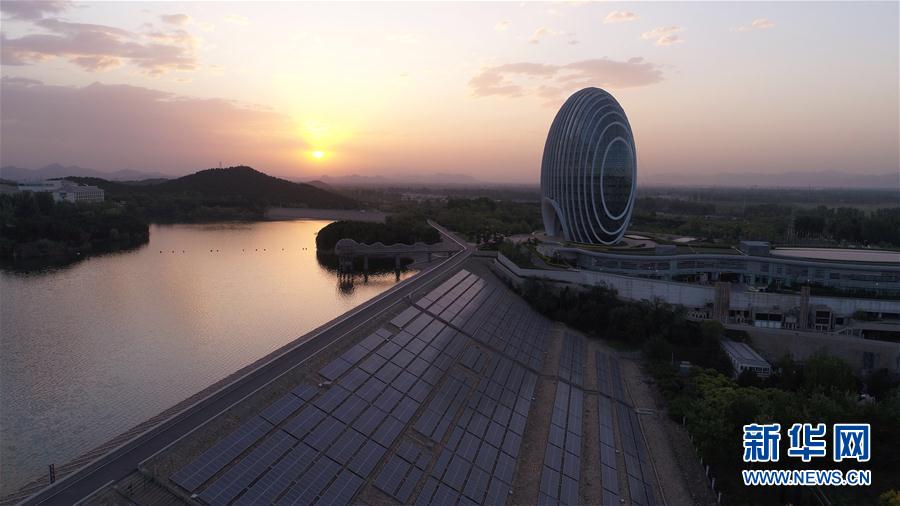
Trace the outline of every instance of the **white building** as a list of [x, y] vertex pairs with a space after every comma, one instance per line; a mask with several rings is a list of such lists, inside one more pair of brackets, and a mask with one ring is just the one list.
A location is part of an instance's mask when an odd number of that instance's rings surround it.
[[735, 378], [746, 370], [750, 370], [759, 377], [770, 377], [772, 370], [771, 365], [761, 356], [746, 343], [723, 339], [721, 343], [724, 350], [733, 366]]
[[55, 202], [59, 202], [64, 201], [74, 203], [90, 203], [103, 202], [105, 198], [104, 190], [95, 186], [86, 185], [82, 185], [66, 180], [49, 180], [38, 182], [20, 183], [18, 186], [18, 191], [42, 192], [50, 192]]

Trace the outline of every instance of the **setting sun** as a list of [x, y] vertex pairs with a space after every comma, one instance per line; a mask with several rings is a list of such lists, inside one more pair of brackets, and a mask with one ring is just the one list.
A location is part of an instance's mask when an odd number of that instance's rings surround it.
[[313, 158], [320, 160], [324, 158], [326, 153], [325, 152], [320, 150], [316, 150], [311, 153]]

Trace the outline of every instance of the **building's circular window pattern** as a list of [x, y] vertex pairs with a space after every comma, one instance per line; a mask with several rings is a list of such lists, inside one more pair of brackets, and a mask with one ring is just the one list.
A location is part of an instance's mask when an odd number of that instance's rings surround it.
[[575, 93], [565, 102], [552, 123], [544, 149], [541, 174], [542, 212], [546, 233], [551, 236], [561, 236], [569, 241], [594, 244], [614, 244], [625, 233], [633, 208], [636, 180], [636, 154], [631, 129], [624, 111], [612, 95], [598, 88], [586, 88]]

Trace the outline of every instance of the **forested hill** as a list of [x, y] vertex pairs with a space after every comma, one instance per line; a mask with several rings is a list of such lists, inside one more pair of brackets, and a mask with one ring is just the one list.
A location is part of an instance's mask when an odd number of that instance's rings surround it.
[[303, 183], [297, 183], [270, 176], [247, 166], [217, 169], [208, 169], [186, 176], [153, 184], [132, 184], [109, 181], [97, 178], [81, 177], [69, 177], [70, 180], [103, 188], [107, 193], [107, 199], [129, 199], [139, 197], [157, 197], [167, 199], [194, 199], [200, 203], [213, 204], [222, 206], [246, 204], [256, 207], [263, 206], [277, 206], [350, 209], [358, 207], [357, 202], [350, 198]]

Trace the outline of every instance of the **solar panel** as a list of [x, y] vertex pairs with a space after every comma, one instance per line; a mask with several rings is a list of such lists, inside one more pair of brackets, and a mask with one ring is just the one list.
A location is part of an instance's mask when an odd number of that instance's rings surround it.
[[387, 359], [392, 358], [395, 353], [401, 349], [400, 345], [394, 342], [388, 341], [374, 351], [377, 353], [377, 354]]
[[451, 460], [446, 472], [445, 473], [442, 481], [457, 491], [461, 491], [471, 466], [471, 463], [469, 462], [461, 456], [455, 455]]
[[353, 458], [349, 462], [348, 467], [355, 473], [360, 476], [366, 477], [370, 476], [372, 472], [386, 452], [385, 448], [374, 441], [370, 439], [365, 442], [363, 446]]
[[544, 494], [549, 496], [554, 499], [558, 498], [559, 494], [559, 487], [560, 473], [557, 471], [545, 465], [542, 470], [539, 488], [539, 491]]
[[422, 379], [420, 379], [414, 384], [408, 393], [408, 395], [415, 400], [420, 403], [424, 402], [427, 398], [431, 391], [431, 385], [430, 385]]
[[387, 361], [387, 359], [377, 354], [372, 354], [363, 361], [359, 366], [361, 370], [369, 374], [373, 374], [384, 365]]
[[389, 413], [394, 409], [397, 404], [403, 397], [403, 393], [391, 387], [386, 387], [379, 397], [372, 403], [384, 411]]
[[460, 495], [458, 491], [455, 490], [443, 483], [439, 483], [432, 499], [433, 504], [445, 505], [443, 504], [456, 504]]
[[319, 374], [331, 381], [333, 381], [352, 367], [352, 364], [340, 357], [339, 357], [320, 369]]
[[248, 486], [296, 443], [295, 439], [283, 431], [277, 430], [265, 439], [261, 444], [230, 468], [200, 494], [202, 500], [210, 504], [226, 504], [232, 500]]
[[482, 444], [476, 457], [475, 464], [482, 469], [486, 471], [492, 471], [499, 451], [498, 449], [489, 444]]
[[507, 483], [512, 483], [515, 471], [515, 460], [507, 454], [503, 452], [498, 452], [498, 458], [494, 472], [495, 476]]
[[433, 317], [425, 313], [421, 313], [423, 314], [418, 315], [414, 320], [404, 327], [404, 330], [414, 335], [418, 334], [422, 330], [429, 324], [433, 321]]
[[172, 481], [192, 493], [196, 489], [256, 442], [271, 429], [271, 424], [259, 417], [253, 417], [180, 470], [171, 476]]
[[568, 476], [577, 480], [579, 478], [580, 470], [580, 456], [567, 452], [565, 452], [563, 456], [563, 474]]
[[410, 472], [403, 481], [394, 495], [402, 504], [407, 504], [418, 482], [424, 474], [422, 470], [413, 467]]
[[395, 364], [391, 362], [387, 362], [384, 366], [376, 372], [375, 377], [384, 383], [388, 384], [391, 383], [402, 370], [402, 369]]
[[304, 402], [292, 394], [288, 393], [274, 402], [261, 412], [260, 416], [276, 426], [281, 422], [302, 406]]
[[401, 392], [405, 393], [409, 391], [417, 379], [414, 375], [406, 371], [401, 371], [397, 376], [392, 383], [392, 386]]
[[373, 402], [382, 392], [386, 386], [385, 382], [382, 381], [375, 377], [372, 377], [364, 383], [356, 392], [357, 395], [369, 402]]
[[369, 404], [362, 398], [352, 394], [339, 408], [335, 410], [334, 417], [344, 423], [349, 425], [364, 410], [369, 407]]
[[300, 412], [292, 418], [286, 422], [283, 428], [295, 437], [301, 439], [317, 425], [320, 421], [326, 417], [325, 413], [313, 405], [308, 405], [300, 410]]
[[242, 505], [270, 504], [298, 478], [311, 464], [318, 452], [304, 443], [300, 442], [295, 446], [265, 474], [244, 494], [239, 497], [235, 504]]
[[601, 467], [601, 476], [603, 488], [611, 491], [617, 493], [619, 489], [618, 480], [618, 474], [615, 468], [604, 464]]
[[361, 344], [357, 344], [342, 354], [341, 357], [346, 361], [352, 364], [355, 364], [368, 354], [370, 350], [366, 348]]
[[344, 469], [337, 477], [334, 481], [321, 495], [318, 504], [327, 505], [351, 504], [351, 500], [363, 485], [365, 481], [348, 470]]
[[395, 454], [387, 461], [375, 481], [374, 485], [389, 495], [394, 496], [396, 491], [400, 488], [401, 483], [406, 475], [413, 466]]
[[466, 432], [462, 437], [456, 449], [456, 453], [469, 461], [474, 461], [476, 455], [480, 444], [480, 440], [477, 437], [470, 433]]
[[509, 485], [495, 478], [491, 480], [484, 504], [494, 506], [501, 506], [506, 504], [510, 491]]
[[342, 429], [346, 426], [342, 422], [333, 417], [329, 416], [317, 425], [304, 439], [307, 444], [321, 452], [323, 451], [340, 436]]
[[434, 478], [430, 476], [426, 482], [423, 488], [420, 492], [415, 503], [416, 506], [426, 506], [432, 504], [431, 499], [438, 486], [438, 481]]
[[333, 411], [351, 395], [351, 392], [338, 385], [332, 385], [319, 397], [312, 403], [324, 412], [329, 413]]
[[317, 388], [307, 384], [300, 384], [291, 391], [291, 393], [300, 399], [306, 402], [312, 399], [318, 392]]
[[340, 469], [339, 465], [327, 458], [318, 458], [315, 464], [300, 477], [295, 484], [276, 504], [280, 505], [309, 504], [313, 503], [318, 495], [324, 490]]
[[369, 351], [372, 351], [384, 342], [385, 338], [377, 333], [373, 333], [360, 341], [359, 345]]
[[521, 442], [521, 436], [518, 435], [512, 432], [507, 432], [504, 441], [502, 449], [513, 457], [518, 457], [519, 449]]
[[390, 323], [400, 328], [404, 327], [409, 322], [415, 317], [422, 313], [421, 311], [415, 307], [409, 307], [392, 319]]
[[414, 399], [410, 397], [404, 397], [391, 414], [395, 418], [404, 424], [404, 425], [410, 421], [414, 415], [420, 404]]
[[488, 473], [474, 466], [466, 482], [463, 491], [464, 495], [473, 501], [480, 504], [486, 492], [490, 477]]
[[403, 424], [392, 417], [388, 417], [376, 431], [371, 438], [383, 446], [388, 447], [392, 446], [393, 442], [403, 430]]
[[619, 497], [617, 493], [605, 489], [602, 491], [603, 501], [603, 505], [610, 505], [619, 504]]
[[348, 391], [352, 392], [356, 390], [368, 379], [370, 375], [360, 368], [354, 367], [342, 378], [339, 380], [337, 384]]

